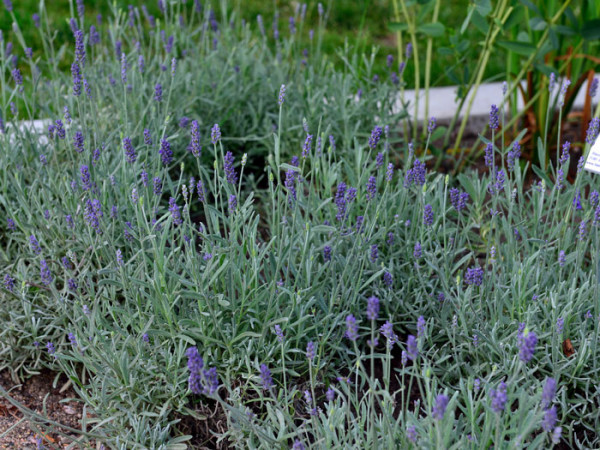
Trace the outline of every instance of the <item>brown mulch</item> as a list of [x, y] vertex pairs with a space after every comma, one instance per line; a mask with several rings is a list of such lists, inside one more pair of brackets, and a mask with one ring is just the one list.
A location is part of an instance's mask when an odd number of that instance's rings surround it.
[[[9, 371], [0, 372], [0, 385], [16, 402], [48, 419], [74, 429], [81, 429], [81, 420], [83, 412], [83, 403], [73, 400], [67, 400], [78, 398], [71, 386], [60, 392], [68, 379], [61, 374], [55, 384], [56, 374], [44, 368], [41, 373], [17, 384], [11, 377]], [[72, 443], [79, 437], [73, 433], [63, 430], [59, 433], [51, 431], [57, 427], [49, 427], [45, 434], [39, 435], [31, 429], [28, 419], [23, 420], [23, 413], [7, 399], [0, 394], [0, 449], [21, 449], [26, 450], [38, 448], [38, 439], [42, 438], [43, 449], [62, 449], [66, 448], [77, 449], [94, 448], [89, 445]]]

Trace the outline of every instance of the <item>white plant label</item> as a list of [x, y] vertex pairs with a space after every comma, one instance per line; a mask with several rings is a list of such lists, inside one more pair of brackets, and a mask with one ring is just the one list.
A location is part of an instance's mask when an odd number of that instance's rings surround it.
[[598, 138], [592, 146], [589, 151], [589, 153], [584, 166], [584, 169], [588, 170], [588, 171], [600, 174], [600, 138]]

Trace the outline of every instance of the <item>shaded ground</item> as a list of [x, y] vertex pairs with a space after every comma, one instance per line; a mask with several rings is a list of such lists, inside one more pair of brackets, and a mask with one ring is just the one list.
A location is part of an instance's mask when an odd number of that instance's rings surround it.
[[[59, 378], [54, 389], [53, 384], [56, 374], [48, 370], [42, 370], [41, 374], [24, 381], [19, 386], [12, 380], [8, 371], [0, 372], [0, 385], [4, 391], [10, 391], [10, 396], [20, 404], [53, 421], [74, 429], [81, 429], [81, 420], [83, 412], [83, 404], [73, 400], [69, 400], [77, 397], [73, 389], [69, 387], [60, 392], [67, 380], [62, 374]], [[65, 430], [60, 433], [50, 431], [45, 435], [40, 435], [31, 430], [29, 420], [24, 420], [22, 412], [8, 400], [0, 394], [0, 449], [38, 449], [38, 440], [46, 449], [58, 449], [69, 448], [76, 449], [93, 448], [89, 446], [74, 443], [76, 435]]]

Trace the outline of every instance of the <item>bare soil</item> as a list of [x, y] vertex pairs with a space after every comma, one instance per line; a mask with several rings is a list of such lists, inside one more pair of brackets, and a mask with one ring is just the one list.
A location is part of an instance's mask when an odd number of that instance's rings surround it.
[[[83, 412], [83, 403], [75, 400], [77, 396], [71, 387], [61, 390], [67, 381], [66, 377], [44, 369], [41, 373], [28, 379], [17, 385], [7, 370], [0, 373], [0, 386], [19, 404], [53, 421], [74, 429], [81, 429], [81, 420]], [[89, 445], [79, 444], [75, 442], [78, 436], [64, 429], [60, 430], [55, 426], [50, 426], [39, 434], [32, 430], [29, 420], [25, 419], [23, 412], [0, 393], [0, 449], [14, 449], [25, 450], [41, 448], [52, 449], [84, 449], [94, 448]]]

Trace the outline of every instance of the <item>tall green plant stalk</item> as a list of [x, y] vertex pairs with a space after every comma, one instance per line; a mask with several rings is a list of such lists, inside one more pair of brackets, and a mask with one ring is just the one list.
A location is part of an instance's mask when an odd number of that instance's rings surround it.
[[[493, 22], [495, 26], [491, 32], [490, 38], [486, 43], [480, 65], [479, 65], [474, 87], [471, 92], [471, 96], [468, 102], [466, 111], [465, 111], [454, 146], [454, 150], [458, 150], [460, 143], [462, 139], [474, 100], [479, 87], [482, 81], [489, 58], [494, 49], [493, 46], [495, 40], [512, 11], [512, 6], [507, 9], [508, 5], [508, 0], [502, 0], [498, 5], [497, 9], [493, 17]], [[462, 151], [459, 160], [462, 159], [463, 153]], [[496, 20], [495, 19], [499, 20], [499, 24]]]
[[401, 7], [407, 23], [408, 25], [408, 31], [411, 43], [413, 48], [412, 49], [413, 60], [415, 71], [415, 99], [413, 125], [413, 136], [417, 136], [418, 130], [418, 104], [420, 89], [420, 76], [419, 57], [419, 53], [416, 36], [416, 25], [413, 17], [409, 15], [407, 6], [405, 0], [400, 0]]
[[[429, 117], [429, 100], [430, 82], [431, 70], [432, 48], [433, 40], [430, 35], [427, 40], [426, 56], [425, 67], [425, 108], [424, 121], [427, 121]], [[438, 19], [439, 13], [440, 4], [440, 0], [436, 0], [436, 1], [432, 18], [432, 22], [436, 23]], [[426, 128], [427, 127], [423, 127], [423, 137], [425, 136]]]
[[[531, 69], [532, 64], [547, 38], [549, 33], [548, 29], [558, 21], [571, 2], [571, 0], [566, 0], [559, 11], [553, 16], [549, 24], [536, 46], [535, 50], [525, 63], [521, 67], [519, 74], [515, 78], [515, 82], [510, 84], [506, 95], [501, 103], [500, 108], [504, 108], [505, 101], [513, 95], [517, 89], [520, 82], [524, 77], [527, 71]], [[534, 96], [524, 107], [523, 110], [527, 110], [542, 94], [542, 90], [539, 90]], [[509, 128], [520, 119], [520, 115], [516, 115], [510, 119], [505, 128]], [[469, 153], [471, 154], [479, 143], [475, 142], [472, 146]], [[457, 137], [455, 148], [460, 144], [461, 135]], [[460, 164], [464, 155], [462, 151], [458, 163]]]

